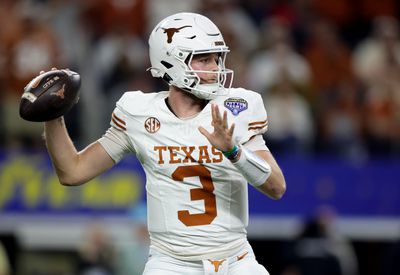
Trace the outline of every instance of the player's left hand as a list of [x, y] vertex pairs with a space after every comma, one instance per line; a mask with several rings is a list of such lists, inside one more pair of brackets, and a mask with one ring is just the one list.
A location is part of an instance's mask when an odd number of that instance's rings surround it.
[[214, 147], [221, 151], [228, 151], [232, 149], [234, 144], [233, 143], [232, 138], [235, 126], [234, 122], [229, 128], [228, 126], [227, 115], [227, 111], [225, 110], [222, 117], [217, 104], [212, 104], [211, 107], [212, 117], [212, 121], [211, 123], [215, 130], [211, 133], [207, 131], [204, 127], [200, 126], [198, 129], [208, 140]]

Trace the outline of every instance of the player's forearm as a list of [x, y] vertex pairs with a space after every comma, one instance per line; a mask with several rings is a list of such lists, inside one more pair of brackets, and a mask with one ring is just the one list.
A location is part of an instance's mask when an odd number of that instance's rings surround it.
[[68, 134], [63, 117], [52, 121], [45, 122], [44, 129], [46, 144], [49, 154], [51, 158], [57, 174], [61, 183], [67, 185], [75, 185], [73, 178], [76, 173], [76, 167], [79, 160], [79, 156], [76, 149], [71, 140]]
[[271, 174], [264, 184], [256, 188], [259, 190], [263, 193], [274, 199], [280, 199], [284, 194], [286, 190], [286, 184], [285, 179], [281, 170], [279, 166], [275, 163], [270, 163], [271, 169], [272, 170]]
[[274, 199], [280, 199], [286, 191], [286, 183], [282, 172], [274, 158], [270, 152], [265, 150], [262, 150], [254, 152], [250, 151], [243, 147], [240, 148], [236, 146], [228, 153], [225, 152], [226, 156], [231, 160], [233, 164], [249, 183], [265, 194]]

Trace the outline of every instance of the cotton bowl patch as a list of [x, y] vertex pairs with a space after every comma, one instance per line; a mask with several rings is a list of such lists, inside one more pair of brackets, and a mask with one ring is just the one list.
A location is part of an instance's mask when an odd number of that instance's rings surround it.
[[248, 107], [248, 102], [242, 98], [229, 98], [224, 101], [224, 106], [231, 111], [234, 116], [236, 116], [241, 112], [247, 109]]

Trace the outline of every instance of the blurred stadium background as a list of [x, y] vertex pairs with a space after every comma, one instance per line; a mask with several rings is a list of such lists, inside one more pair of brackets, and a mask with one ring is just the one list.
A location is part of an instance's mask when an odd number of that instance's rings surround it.
[[146, 258], [148, 244], [144, 190], [144, 175], [135, 157], [126, 159], [110, 172], [81, 187], [71, 188], [60, 186], [54, 174], [41, 137], [42, 124], [22, 121], [18, 115], [19, 98], [26, 83], [40, 71], [53, 67], [74, 69], [82, 75], [81, 100], [65, 118], [76, 147], [81, 148], [100, 137], [108, 127], [110, 114], [117, 99], [127, 90], [157, 91], [166, 88], [164, 84], [153, 79], [148, 72], [147, 38], [152, 27], [165, 16], [181, 11], [199, 12], [211, 18], [220, 28], [231, 50], [227, 66], [235, 70], [234, 85], [253, 89], [263, 96], [269, 116], [270, 125], [265, 140], [280, 163], [287, 179], [288, 191], [281, 201], [270, 201], [250, 188], [250, 214], [249, 237], [260, 262], [274, 275], [389, 275], [400, 274], [400, 32], [399, 25], [400, 5], [397, 0], [108, 0], [0, 0], [0, 275], [105, 274], [139, 274]]

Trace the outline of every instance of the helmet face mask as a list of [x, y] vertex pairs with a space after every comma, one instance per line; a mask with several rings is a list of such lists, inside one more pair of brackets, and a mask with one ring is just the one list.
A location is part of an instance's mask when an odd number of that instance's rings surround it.
[[[232, 84], [233, 78], [233, 71], [225, 68], [225, 63], [226, 55], [229, 51], [218, 28], [207, 18], [201, 15], [192, 13], [179, 13], [168, 17], [159, 23], [152, 32], [149, 39], [151, 68], [149, 69], [154, 77], [162, 78], [170, 84], [193, 94], [198, 98], [210, 100], [219, 95], [226, 94]], [[218, 70], [206, 71], [194, 70], [190, 65], [194, 56], [200, 54], [208, 54], [211, 53], [218, 53]], [[217, 74], [216, 83], [203, 83], [198, 74]]]
[[[186, 75], [189, 79], [194, 78], [193, 82], [185, 89], [190, 89], [193, 94], [200, 98], [207, 99], [211, 99], [217, 96], [223, 95], [227, 94], [228, 90], [232, 85], [233, 79], [233, 71], [225, 68], [225, 61], [227, 52], [218, 52], [218, 62], [217, 60], [218, 67], [218, 71], [213, 71], [199, 70], [193, 69], [191, 65], [194, 54], [189, 55], [187, 63], [189, 69], [186, 73]], [[203, 74], [211, 74], [216, 75], [216, 83], [202, 83], [202, 78], [199, 76]], [[203, 54], [201, 53], [196, 53], [196, 55]]]

